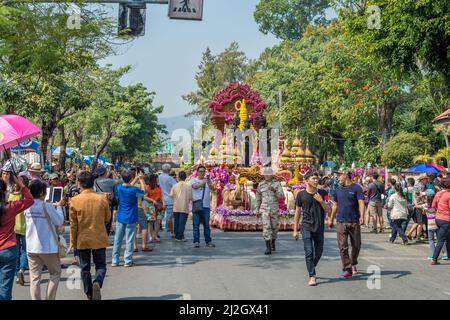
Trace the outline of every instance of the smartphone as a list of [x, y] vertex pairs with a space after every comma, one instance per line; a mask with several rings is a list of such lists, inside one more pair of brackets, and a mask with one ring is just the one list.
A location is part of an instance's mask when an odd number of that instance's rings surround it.
[[56, 203], [60, 201], [61, 201], [63, 194], [63, 188], [61, 187], [55, 187], [53, 188], [52, 197], [52, 203]]

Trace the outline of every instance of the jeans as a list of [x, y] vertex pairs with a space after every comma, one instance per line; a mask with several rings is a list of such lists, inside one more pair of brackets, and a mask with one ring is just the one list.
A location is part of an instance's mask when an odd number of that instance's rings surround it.
[[450, 222], [436, 219], [436, 224], [438, 227], [437, 232], [436, 230], [437, 236], [437, 244], [434, 251], [433, 258], [434, 259], [438, 259], [439, 255], [445, 243], [446, 244], [447, 254], [450, 252]]
[[393, 210], [387, 210], [387, 218], [389, 225], [391, 228], [392, 229], [394, 228], [393, 224], [393, 220], [391, 218], [391, 211]]
[[[92, 296], [93, 292], [93, 283], [97, 282], [102, 288], [106, 273], [106, 249], [104, 248], [102, 249], [97, 249], [93, 250], [89, 249], [83, 250], [79, 250], [80, 256], [80, 260], [81, 276], [83, 283], [84, 291], [87, 296]], [[95, 265], [95, 269], [96, 271], [94, 280], [92, 282], [91, 273], [91, 254]]]
[[126, 266], [133, 263], [133, 259], [134, 241], [136, 234], [136, 224], [125, 224], [118, 222], [116, 224], [116, 230], [114, 242], [112, 261], [113, 264], [119, 264], [121, 249], [124, 236], [126, 236], [126, 244], [124, 258]]
[[200, 223], [202, 223], [204, 227], [204, 233], [205, 241], [207, 244], [211, 242], [211, 236], [210, 223], [209, 225], [210, 219], [210, 208], [206, 208], [204, 206], [202, 212], [194, 212], [193, 215], [193, 229], [194, 243], [199, 243], [200, 241]]
[[24, 235], [16, 234], [17, 245], [19, 253], [17, 266], [16, 267], [16, 273], [20, 270], [25, 271], [28, 267], [28, 262], [26, 250], [26, 236]]
[[304, 245], [305, 256], [307, 269], [310, 277], [316, 276], [315, 266], [316, 267], [321, 257], [323, 252], [324, 240], [324, 232], [313, 232], [306, 230], [303, 228], [301, 232]]
[[187, 222], [188, 214], [184, 213], [179, 213], [175, 212], [174, 215], [174, 225], [175, 239], [180, 240], [184, 239], [184, 234], [186, 222]]
[[[344, 223], [338, 222], [336, 226], [337, 232], [338, 247], [339, 247], [341, 259], [343, 267], [343, 271], [352, 271], [352, 266], [356, 266], [358, 263], [358, 259], [361, 246], [361, 231], [359, 223]], [[351, 248], [351, 255], [349, 255], [349, 250], [348, 239], [350, 236]]]
[[393, 242], [394, 242], [397, 236], [397, 232], [405, 243], [406, 241], [407, 243], [407, 238], [403, 229], [403, 225], [405, 221], [404, 219], [394, 219], [396, 220], [392, 220], [392, 231], [390, 241]]
[[165, 220], [166, 232], [170, 232], [169, 221], [172, 221], [172, 224], [174, 228], [174, 230], [176, 230], [176, 226], [174, 223], [173, 205], [167, 205], [165, 208], [165, 214], [164, 218]]
[[12, 290], [17, 261], [19, 255], [17, 246], [14, 246], [0, 251], [0, 300], [12, 300]]
[[[437, 240], [437, 230], [431, 230], [427, 231], [429, 232], [428, 236], [429, 244], [431, 252], [431, 257], [433, 254], [436, 246], [435, 243], [435, 236]], [[442, 252], [443, 255], [447, 255], [445, 246], [444, 248], [443, 246], [441, 253]]]

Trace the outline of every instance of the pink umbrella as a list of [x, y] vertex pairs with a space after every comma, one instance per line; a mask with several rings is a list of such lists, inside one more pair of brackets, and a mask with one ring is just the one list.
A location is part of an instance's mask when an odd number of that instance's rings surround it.
[[0, 118], [0, 146], [5, 150], [12, 147], [19, 145], [20, 143], [37, 135], [41, 132], [40, 128], [26, 118], [16, 115], [2, 115]]
[[445, 167], [435, 164], [430, 163], [429, 165], [430, 165], [441, 171], [447, 172], [447, 169]]

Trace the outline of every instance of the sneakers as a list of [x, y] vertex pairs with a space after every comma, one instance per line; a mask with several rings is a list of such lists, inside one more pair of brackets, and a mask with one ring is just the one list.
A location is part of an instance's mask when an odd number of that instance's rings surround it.
[[308, 283], [309, 286], [317, 286], [316, 278], [314, 277], [310, 277], [310, 279]]
[[176, 242], [183, 242], [183, 241], [179, 239], [175, 239]]
[[101, 290], [100, 286], [98, 282], [94, 282], [93, 285], [93, 289], [92, 300], [101, 300]]
[[200, 248], [200, 244], [199, 243], [195, 243], [194, 246], [196, 248]]
[[24, 278], [24, 274], [23, 270], [19, 270], [17, 273], [17, 277], [16, 282], [22, 286], [24, 286], [25, 282]]
[[111, 267], [119, 267], [119, 264], [113, 263], [112, 262]]
[[443, 255], [445, 256], [442, 256], [442, 260], [449, 260], [448, 256], [447, 255]]
[[130, 264], [125, 264], [124, 266], [125, 268], [129, 268], [135, 266], [135, 263], [133, 262]]
[[343, 278], [348, 279], [346, 278], [351, 278], [352, 276], [352, 272], [346, 271], [345, 271], [342, 276]]
[[214, 244], [210, 242], [206, 244], [206, 247], [214, 248], [215, 246], [215, 244]]
[[358, 272], [358, 271], [356, 266], [352, 266], [352, 275], [356, 275]]

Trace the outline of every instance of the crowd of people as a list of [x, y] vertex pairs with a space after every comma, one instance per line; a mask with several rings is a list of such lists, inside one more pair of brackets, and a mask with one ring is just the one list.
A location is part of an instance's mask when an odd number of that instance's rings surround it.
[[[0, 183], [0, 300], [10, 300], [15, 277], [17, 285], [24, 285], [26, 270], [29, 270], [30, 292], [32, 300], [42, 299], [40, 286], [43, 270], [47, 270], [50, 277], [44, 299], [55, 299], [62, 269], [61, 257], [72, 250], [74, 254], [73, 264], [79, 265], [86, 299], [99, 300], [107, 268], [106, 248], [112, 245], [111, 267], [132, 267], [135, 263], [132, 255], [140, 250], [150, 253], [161, 240], [160, 232], [164, 229], [175, 243], [186, 243], [185, 229], [189, 214], [192, 213], [194, 248], [200, 248], [200, 225], [203, 225], [205, 247], [214, 248], [211, 236], [210, 220], [213, 185], [205, 167], [201, 165], [196, 169], [196, 175], [188, 181], [188, 173], [182, 170], [176, 174], [168, 164], [163, 165], [161, 174], [147, 173], [141, 168], [132, 168], [119, 173], [111, 168], [99, 167], [93, 172], [72, 169], [65, 172], [46, 174], [37, 162], [17, 176], [13, 172], [2, 170]], [[323, 252], [326, 226], [331, 229], [336, 225], [337, 240], [342, 263], [343, 279], [357, 274], [358, 257], [362, 245], [360, 228], [369, 228], [371, 233], [384, 234], [386, 229], [390, 230], [389, 240], [392, 244], [398, 239], [405, 245], [414, 242], [429, 241], [431, 265], [439, 264], [439, 259], [448, 259], [447, 254], [450, 247], [450, 177], [421, 175], [417, 179], [400, 176], [398, 180], [390, 179], [387, 183], [376, 172], [369, 177], [355, 176], [353, 172], [336, 172], [331, 176], [321, 176], [311, 169], [303, 178], [304, 186], [294, 191], [295, 209], [293, 237], [297, 241], [302, 236], [310, 286], [317, 286], [316, 269]], [[278, 231], [278, 216], [280, 200], [286, 195], [270, 167], [262, 172], [264, 179], [256, 188], [255, 209], [263, 222], [263, 237], [266, 244], [265, 255], [276, 251], [275, 243]], [[56, 187], [64, 189], [64, 196], [56, 202], [47, 201], [49, 192]], [[62, 244], [62, 234], [65, 221], [70, 227], [70, 241], [67, 249]], [[91, 274], [91, 262], [95, 264], [95, 276]], [[125, 252], [121, 263], [122, 247], [125, 239]], [[115, 238], [110, 244], [110, 236]]]

